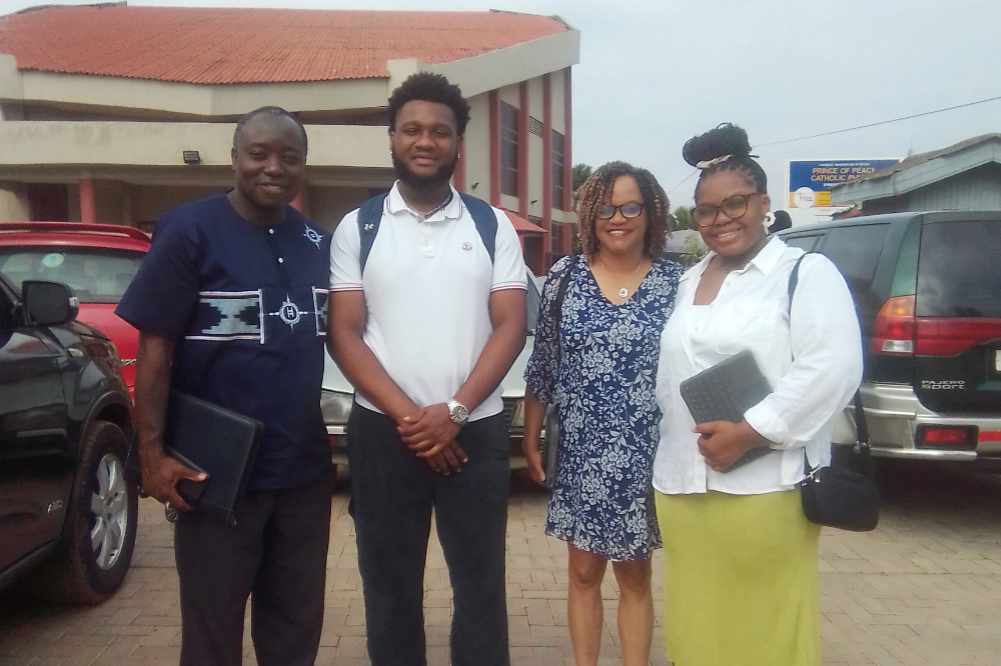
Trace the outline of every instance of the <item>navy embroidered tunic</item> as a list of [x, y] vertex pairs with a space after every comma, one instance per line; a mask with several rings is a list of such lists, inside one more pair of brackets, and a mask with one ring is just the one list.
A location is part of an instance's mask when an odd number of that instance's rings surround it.
[[[661, 545], [652, 498], [652, 464], [657, 445], [660, 416], [654, 392], [662, 329], [673, 308], [682, 268], [668, 260], [655, 261], [639, 288], [625, 304], [615, 306], [603, 296], [584, 256], [562, 258], [551, 270], [544, 286], [534, 349], [526, 370], [526, 385], [539, 400], [558, 405], [561, 434], [558, 455], [558, 469], [549, 504], [546, 532], [587, 551], [615, 561], [646, 559]], [[569, 269], [570, 281], [565, 294], [559, 332], [551, 313], [560, 280]]]
[[324, 363], [329, 264], [329, 234], [314, 226], [294, 208], [287, 207], [284, 223], [262, 227], [246, 221], [234, 210], [224, 194], [180, 206], [164, 216], [156, 228], [152, 246], [134, 280], [118, 305], [117, 314], [140, 330], [173, 339], [176, 343], [171, 387], [257, 419], [265, 425], [249, 486], [252, 491], [294, 488], [319, 479], [330, 470], [330, 456], [319, 404]]

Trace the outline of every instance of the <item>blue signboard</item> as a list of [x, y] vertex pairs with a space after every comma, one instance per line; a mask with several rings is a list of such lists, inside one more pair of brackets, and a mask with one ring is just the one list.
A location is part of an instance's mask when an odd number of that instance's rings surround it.
[[805, 160], [789, 161], [789, 205], [793, 207], [806, 208], [831, 206], [830, 188], [856, 178], [867, 175], [891, 167], [899, 162], [895, 159], [876, 159], [872, 160]]

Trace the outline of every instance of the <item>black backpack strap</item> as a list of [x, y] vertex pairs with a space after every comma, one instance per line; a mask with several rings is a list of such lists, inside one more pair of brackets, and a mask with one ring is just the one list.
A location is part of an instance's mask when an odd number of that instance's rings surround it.
[[383, 193], [367, 200], [360, 206], [357, 218], [360, 240], [360, 248], [359, 257], [361, 273], [363, 273], [372, 247], [379, 229], [386, 198], [388, 193]]
[[468, 194], [462, 193], [460, 195], [464, 204], [469, 211], [492, 264], [494, 261], [498, 223], [493, 207], [489, 204]]
[[798, 284], [800, 267], [805, 257], [810, 254], [820, 254], [822, 253], [809, 251], [811, 252], [806, 252], [798, 258], [790, 274], [787, 289], [788, 300], [787, 313], [791, 318], [791, 313], [793, 298]]

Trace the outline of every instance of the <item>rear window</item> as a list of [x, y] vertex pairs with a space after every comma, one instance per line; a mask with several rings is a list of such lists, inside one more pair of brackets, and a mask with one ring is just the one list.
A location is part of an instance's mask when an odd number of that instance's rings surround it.
[[117, 303], [139, 268], [144, 253], [114, 250], [54, 247], [18, 248], [6, 247], [0, 248], [0, 271], [13, 283], [19, 286], [24, 280], [40, 280], [60, 282], [68, 284], [82, 303]]
[[928, 223], [923, 228], [918, 269], [917, 315], [931, 317], [977, 317], [1000, 318], [1001, 312], [1001, 221], [986, 221]]
[[807, 252], [812, 251], [817, 243], [819, 236], [815, 235], [810, 236], [782, 236], [782, 240], [789, 246], [799, 248]]
[[834, 262], [843, 275], [853, 291], [863, 291], [870, 287], [876, 271], [888, 226], [883, 224], [840, 228], [830, 231], [821, 248], [821, 252]]

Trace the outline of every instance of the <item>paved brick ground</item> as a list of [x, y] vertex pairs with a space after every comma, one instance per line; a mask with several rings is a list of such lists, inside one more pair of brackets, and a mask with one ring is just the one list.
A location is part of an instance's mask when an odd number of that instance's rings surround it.
[[[867, 535], [824, 532], [821, 555], [824, 665], [1000, 665], [1001, 655], [1001, 477], [899, 465], [887, 469], [883, 485], [886, 502], [881, 528]], [[140, 534], [132, 569], [123, 588], [112, 600], [96, 608], [71, 609], [46, 606], [10, 592], [0, 594], [0, 666], [155, 665], [177, 663], [180, 629], [170, 530], [159, 506], [148, 500], [142, 502]], [[524, 483], [516, 483], [511, 505], [508, 545], [509, 580], [508, 589], [512, 651], [515, 664], [551, 665], [570, 663], [565, 604], [565, 553], [563, 545], [542, 535], [546, 496]], [[335, 495], [327, 589], [327, 610], [318, 665], [365, 665], [364, 620], [351, 519], [347, 516], [344, 491]], [[450, 614], [450, 594], [441, 551], [435, 543], [428, 560], [427, 615], [430, 664], [447, 665], [447, 631]], [[610, 572], [604, 587], [607, 625], [603, 640], [603, 665], [620, 663], [614, 628], [615, 586]], [[664, 666], [658, 627], [653, 664]], [[248, 643], [246, 664], [255, 663]]]

